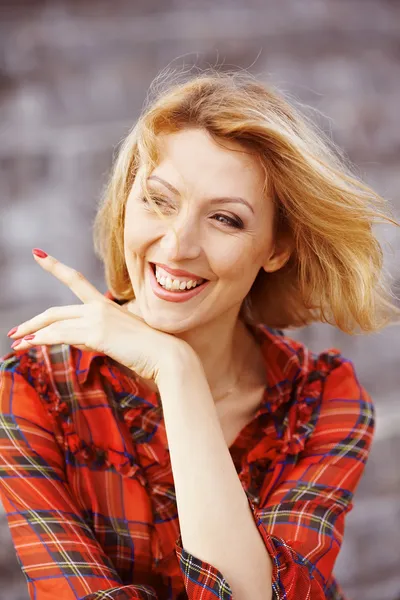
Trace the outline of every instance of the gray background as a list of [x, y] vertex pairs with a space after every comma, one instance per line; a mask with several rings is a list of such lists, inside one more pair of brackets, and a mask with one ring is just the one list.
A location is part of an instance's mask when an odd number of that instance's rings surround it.
[[[10, 345], [5, 333], [13, 326], [53, 305], [76, 303], [75, 297], [59, 282], [40, 270], [31, 257], [31, 248], [38, 246], [83, 272], [100, 290], [105, 291], [102, 269], [92, 250], [91, 227], [97, 200], [109, 170], [115, 145], [125, 136], [140, 111], [150, 81], [172, 60], [172, 66], [217, 64], [245, 68], [278, 85], [301, 102], [316, 108], [315, 118], [355, 164], [358, 172], [390, 201], [399, 220], [400, 96], [400, 2], [380, 0], [288, 0], [139, 1], [41, 0], [0, 2], [0, 216], [0, 354], [6, 353]], [[400, 405], [398, 401], [400, 330], [394, 326], [370, 336], [346, 336], [330, 326], [316, 325], [291, 334], [317, 351], [330, 346], [338, 347], [355, 363], [359, 377], [376, 402], [378, 419], [374, 445], [364, 478], [357, 491], [354, 510], [348, 516], [345, 541], [336, 566], [336, 574], [350, 598], [364, 600], [400, 599], [400, 473], [396, 461], [400, 446]], [[27, 598], [25, 582], [16, 561], [5, 518], [0, 513], [0, 565], [1, 599], [22, 600]], [[395, 227], [382, 227], [376, 231], [385, 247], [386, 265], [398, 285], [400, 233]]]

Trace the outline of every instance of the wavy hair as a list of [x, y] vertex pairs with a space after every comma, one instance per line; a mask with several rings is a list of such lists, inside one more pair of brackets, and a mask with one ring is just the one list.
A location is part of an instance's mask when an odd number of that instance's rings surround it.
[[143, 194], [161, 218], [166, 218], [154, 202], [146, 182], [159, 160], [159, 135], [176, 132], [185, 128], [204, 128], [216, 141], [233, 140], [252, 153], [265, 171], [264, 193], [274, 202], [275, 240], [290, 240], [292, 252], [286, 264], [277, 271], [268, 273], [261, 269], [241, 307], [240, 316], [249, 323], [260, 322], [277, 329], [296, 328], [316, 322], [328, 323], [349, 334], [378, 331], [388, 324], [399, 324], [400, 311], [389, 282], [390, 275], [384, 268], [382, 247], [373, 232], [374, 223], [389, 223], [400, 226], [393, 216], [389, 204], [356, 176], [331, 140], [277, 90], [263, 83], [246, 71], [220, 72], [211, 67], [197, 74], [162, 72], [151, 84], [141, 115], [121, 145], [96, 215], [93, 228], [95, 252], [104, 264], [106, 284], [114, 297], [124, 302], [135, 298], [125, 261], [123, 238], [126, 201], [135, 178], [139, 177]]

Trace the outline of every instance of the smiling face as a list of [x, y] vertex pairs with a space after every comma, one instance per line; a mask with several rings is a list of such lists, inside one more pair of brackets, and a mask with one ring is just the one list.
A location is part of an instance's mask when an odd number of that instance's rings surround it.
[[[237, 143], [223, 140], [219, 146], [204, 129], [185, 129], [177, 133], [162, 135], [160, 161], [148, 182], [149, 188], [157, 201], [159, 208], [168, 219], [161, 219], [154, 210], [143, 201], [138, 177], [134, 182], [126, 206], [124, 234], [125, 259], [135, 296], [135, 308], [150, 326], [174, 334], [186, 332], [213, 322], [232, 324], [236, 321], [242, 302], [250, 290], [261, 267], [271, 272], [283, 265], [288, 257], [287, 252], [274, 253], [273, 226], [274, 203], [263, 194], [264, 173], [256, 159]], [[184, 270], [210, 281], [185, 301], [176, 302], [161, 298], [154, 291], [150, 263], [161, 263], [175, 269]], [[225, 200], [229, 197], [242, 198], [245, 202]], [[178, 245], [172, 224], [179, 238]]]

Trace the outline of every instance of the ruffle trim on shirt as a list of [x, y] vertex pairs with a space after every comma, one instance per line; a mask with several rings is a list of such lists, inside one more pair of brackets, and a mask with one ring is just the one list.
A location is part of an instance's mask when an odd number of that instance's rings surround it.
[[262, 349], [266, 362], [267, 385], [264, 399], [256, 416], [257, 426], [262, 428], [262, 436], [252, 449], [247, 454], [242, 463], [242, 470], [239, 476], [246, 489], [249, 500], [254, 507], [263, 503], [272, 487], [278, 484], [273, 472], [275, 468], [280, 473], [279, 465], [288, 455], [292, 455], [294, 460], [304, 449], [305, 445], [315, 428], [322, 399], [325, 381], [330, 372], [344, 362], [339, 349], [333, 348], [328, 349], [317, 355], [309, 351], [304, 345], [284, 336], [279, 337], [269, 328], [261, 324], [256, 327], [275, 345], [280, 345], [279, 352], [274, 354], [272, 361], [267, 360], [270, 346], [264, 341]]
[[43, 401], [47, 411], [53, 422], [56, 441], [64, 451], [69, 451], [76, 462], [83, 463], [96, 468], [107, 468], [111, 466], [123, 476], [132, 478], [137, 477], [144, 486], [146, 484], [146, 480], [138, 463], [134, 453], [123, 453], [110, 448], [103, 448], [82, 439], [76, 432], [76, 426], [72, 417], [70, 404], [62, 400], [55, 384], [51, 379], [46, 363], [50, 362], [50, 352], [48, 347], [44, 346], [30, 349], [19, 354], [15, 353], [18, 360], [16, 371], [21, 375], [32, 385]]
[[24, 377], [29, 384], [34, 388], [44, 403], [44, 405], [55, 426], [54, 430], [57, 442], [64, 448], [66, 438], [71, 438], [72, 444], [76, 435], [71, 423], [67, 421], [69, 414], [69, 408], [67, 404], [61, 400], [61, 397], [51, 384], [44, 362], [38, 355], [42, 354], [42, 348], [36, 346], [28, 350], [19, 352], [16, 349], [15, 353], [17, 364], [15, 371]]

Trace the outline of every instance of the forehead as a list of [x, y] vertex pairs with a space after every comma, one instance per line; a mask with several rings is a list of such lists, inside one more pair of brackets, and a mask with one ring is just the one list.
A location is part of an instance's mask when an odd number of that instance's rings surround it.
[[152, 174], [166, 179], [183, 193], [197, 193], [212, 192], [213, 194], [258, 196], [262, 190], [265, 182], [264, 172], [256, 156], [236, 142], [219, 138], [215, 139], [204, 129], [188, 129], [174, 133], [161, 135], [158, 140], [159, 156], [159, 161]]

